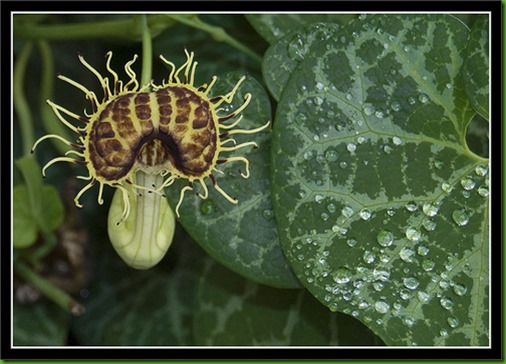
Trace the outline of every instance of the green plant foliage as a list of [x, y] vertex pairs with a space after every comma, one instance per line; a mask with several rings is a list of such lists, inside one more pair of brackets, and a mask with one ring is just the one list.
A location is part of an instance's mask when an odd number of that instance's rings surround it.
[[382, 342], [362, 324], [350, 316], [338, 313], [332, 313], [311, 296], [306, 290], [282, 290], [260, 285], [235, 274], [208, 258], [200, 281], [196, 301], [197, 305], [194, 320], [195, 345], [253, 345], [257, 346], [320, 345], [378, 345]]
[[357, 15], [351, 14], [297, 14], [293, 13], [291, 14], [247, 14], [246, 17], [251, 24], [255, 29], [265, 40], [271, 44], [274, 43], [291, 30], [307, 24], [318, 22], [330, 22], [343, 25], [347, 23]]
[[28, 305], [13, 304], [13, 324], [15, 328], [13, 338], [13, 344], [16, 346], [60, 346], [66, 344], [69, 326], [69, 315], [52, 302], [44, 301]]
[[469, 98], [474, 109], [485, 119], [489, 121], [489, 56], [488, 52], [489, 46], [489, 23], [487, 15], [481, 15], [475, 22], [472, 27], [469, 40], [466, 51], [467, 52], [463, 68], [465, 89], [466, 93]]
[[100, 277], [87, 291], [87, 298], [83, 301], [88, 311], [85, 315], [73, 321], [73, 327], [76, 337], [82, 345], [109, 345], [113, 346], [138, 345], [192, 345], [191, 322], [195, 288], [203, 256], [192, 241], [177, 233], [172, 248], [172, 255], [153, 269], [142, 271], [133, 270], [120, 260], [107, 242], [102, 240], [103, 246], [96, 255], [101, 256], [95, 269], [95, 274]]
[[385, 16], [362, 16], [340, 31], [335, 32], [335, 27], [322, 25], [314, 29], [324, 35], [306, 54], [304, 38], [300, 44], [302, 55], [281, 94], [274, 124], [272, 148], [272, 182], [273, 204], [282, 247], [297, 276], [314, 296], [333, 311], [352, 313], [390, 345], [488, 345], [488, 161], [471, 153], [465, 143], [465, 130], [474, 113], [464, 90], [462, 71], [463, 57], [469, 33], [462, 23], [451, 16], [441, 15]]
[[[187, 193], [180, 209], [180, 222], [194, 239], [213, 257], [229, 268], [257, 282], [277, 287], [299, 287], [298, 281], [293, 275], [283, 255], [279, 242], [270, 199], [269, 186], [270, 127], [257, 134], [234, 136], [238, 144], [249, 141], [256, 141], [258, 148], [247, 147], [235, 154], [246, 156], [250, 163], [250, 177], [246, 179], [241, 178], [240, 171], [244, 171], [244, 165], [240, 162], [223, 164], [218, 167], [224, 174], [215, 173], [217, 182], [222, 189], [240, 201], [237, 205], [232, 204], [212, 188], [209, 179], [209, 199], [202, 200], [193, 194]], [[243, 103], [245, 93], [253, 94], [253, 99], [243, 113], [243, 118], [238, 127], [246, 130], [260, 127], [271, 119], [270, 103], [265, 92], [260, 84], [249, 76], [241, 86], [232, 103], [226, 110], [235, 110]], [[242, 74], [230, 73], [219, 77], [217, 82], [211, 91], [212, 95], [224, 95], [232, 89]], [[165, 190], [173, 207], [179, 201], [179, 191], [186, 185], [187, 181], [179, 181]], [[235, 155], [224, 151], [220, 158]], [[195, 184], [196, 189], [201, 186]]]
[[23, 176], [25, 183], [16, 186], [13, 191], [13, 217], [14, 246], [17, 248], [25, 248], [32, 245], [36, 241], [38, 232], [49, 233], [55, 230], [63, 222], [63, 205], [59, 196], [58, 192], [54, 186], [43, 184], [39, 165], [32, 156], [17, 159], [16, 164]]

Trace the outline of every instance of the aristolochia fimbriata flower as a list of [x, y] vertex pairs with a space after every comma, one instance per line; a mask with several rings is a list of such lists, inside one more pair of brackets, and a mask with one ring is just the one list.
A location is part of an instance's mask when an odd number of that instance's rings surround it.
[[[233, 112], [222, 115], [224, 111], [220, 106], [223, 102], [231, 103], [245, 77], [241, 78], [228, 94], [210, 97], [209, 93], [218, 78], [213, 77], [210, 83], [195, 88], [194, 79], [197, 62], [193, 61], [194, 54], [186, 51], [187, 61], [179, 68], [164, 58], [160, 57], [171, 69], [168, 79], [157, 86], [153, 82], [141, 86], [131, 66], [136, 61], [136, 56], [125, 65], [125, 72], [131, 78], [124, 84], [110, 65], [112, 53], [107, 53], [106, 68], [113, 80], [103, 76], [79, 55], [79, 61], [99, 79], [104, 96], [101, 100], [84, 86], [64, 76], [57, 77], [82, 91], [91, 103], [92, 112], [78, 115], [48, 100], [49, 104], [60, 121], [79, 136], [74, 143], [54, 134], [46, 135], [37, 140], [33, 149], [42, 141], [49, 138], [57, 139], [73, 148], [63, 156], [54, 158], [43, 167], [42, 174], [51, 165], [60, 161], [82, 164], [87, 168], [88, 175], [76, 177], [89, 181], [78, 193], [74, 200], [76, 206], [82, 207], [79, 201], [84, 192], [98, 183], [98, 203], [102, 204], [103, 187], [107, 185], [116, 188], [108, 219], [109, 236], [116, 250], [126, 263], [135, 268], [144, 269], [157, 264], [163, 257], [171, 243], [174, 230], [174, 215], [163, 194], [164, 189], [178, 179], [186, 179], [189, 183], [180, 190], [180, 197], [175, 209], [177, 217], [186, 192], [194, 189], [194, 183], [199, 182], [202, 192], [196, 195], [205, 200], [208, 196], [207, 179], [211, 180], [213, 187], [225, 198], [232, 203], [237, 203], [236, 199], [229, 196], [218, 184], [212, 172], [220, 172], [216, 165], [238, 161], [245, 164], [245, 172], [240, 174], [246, 179], [249, 175], [249, 164], [247, 158], [240, 156], [221, 156], [225, 152], [231, 152], [247, 146], [257, 146], [253, 141], [237, 144], [231, 136], [235, 134], [253, 134], [267, 128], [270, 122], [256, 129], [246, 130], [236, 128], [243, 116], [239, 114], [249, 105], [251, 94], [246, 94], [243, 103]], [[73, 118], [83, 125], [76, 126], [65, 118]]]

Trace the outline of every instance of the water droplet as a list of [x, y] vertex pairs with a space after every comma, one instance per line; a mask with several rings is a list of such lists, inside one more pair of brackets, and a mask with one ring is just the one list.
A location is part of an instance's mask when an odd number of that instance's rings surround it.
[[384, 314], [389, 312], [390, 310], [390, 306], [387, 302], [380, 300], [381, 301], [377, 301], [374, 306], [376, 311], [379, 313]]
[[356, 149], [356, 145], [353, 143], [348, 143], [347, 146], [347, 150], [350, 152], [354, 152]]
[[479, 176], [485, 176], [488, 172], [488, 166], [484, 165], [478, 165], [475, 169], [475, 173]]
[[338, 153], [334, 150], [328, 149], [325, 154], [325, 159], [329, 162], [333, 162], [337, 161], [338, 157]]
[[443, 182], [441, 185], [442, 190], [447, 193], [450, 193], [452, 191], [453, 187], [452, 185], [446, 182]]
[[339, 167], [342, 169], [346, 169], [348, 165], [348, 163], [344, 161], [342, 161], [339, 163]]
[[327, 210], [329, 213], [333, 213], [335, 212], [337, 208], [335, 204], [333, 203], [329, 203], [327, 206]]
[[346, 206], [341, 210], [341, 214], [345, 217], [350, 217], [354, 214], [354, 210], [350, 207], [348, 206]]
[[305, 198], [306, 194], [306, 192], [304, 191], [300, 191], [298, 194], [299, 199], [301, 199]]
[[329, 214], [325, 212], [322, 212], [320, 216], [323, 221], [325, 221], [329, 219]]
[[291, 58], [296, 61], [298, 61], [303, 60], [307, 51], [306, 46], [301, 35], [296, 35], [288, 45], [287, 52], [290, 58]]
[[411, 49], [410, 48], [409, 46], [404, 46], [403, 48], [404, 52], [409, 53]]
[[357, 240], [353, 238], [347, 240], [347, 245], [351, 247], [353, 247], [357, 244]]
[[411, 241], [419, 241], [421, 237], [421, 232], [417, 229], [413, 227], [409, 227], [406, 231], [406, 237]]
[[389, 280], [390, 276], [390, 271], [385, 267], [376, 267], [373, 271], [373, 278], [377, 281], [387, 282]]
[[358, 136], [356, 140], [358, 144], [363, 144], [366, 140], [366, 138], [362, 136]]
[[421, 256], [427, 256], [429, 252], [429, 248], [425, 247], [427, 246], [421, 245], [417, 248], [417, 253]]
[[363, 258], [364, 262], [369, 264], [374, 262], [375, 258], [375, 254], [373, 252], [366, 250], [364, 253]]
[[478, 190], [477, 189], [479, 195], [483, 197], [488, 197], [489, 195], [489, 190], [487, 186], [485, 185], [483, 185], [479, 187]]
[[415, 256], [415, 252], [412, 248], [408, 247], [404, 247], [400, 252], [399, 254], [402, 260], [406, 262], [411, 263], [414, 261], [413, 258]]
[[451, 83], [447, 83], [446, 86], [447, 89], [452, 89], [452, 87], [453, 87]]
[[443, 297], [440, 299], [440, 303], [443, 308], [447, 310], [452, 310], [453, 306], [453, 301], [451, 298], [447, 297]]
[[392, 150], [393, 152], [393, 147], [392, 147], [389, 145], [384, 145], [383, 150], [386, 154], [391, 154]]
[[459, 325], [459, 320], [455, 317], [448, 317], [447, 321], [450, 327], [455, 328]]
[[347, 100], [352, 100], [353, 97], [351, 93], [347, 93], [345, 97], [346, 97]]
[[351, 280], [352, 274], [349, 268], [345, 267], [341, 267], [336, 270], [336, 271], [333, 278], [336, 283], [343, 284], [347, 283]]
[[421, 303], [426, 303], [430, 301], [430, 295], [423, 291], [419, 291], [417, 295], [418, 298]]
[[417, 210], [418, 208], [418, 206], [416, 202], [412, 201], [411, 201], [406, 204], [406, 208], [409, 212], [413, 212]]
[[201, 205], [200, 208], [201, 213], [205, 215], [209, 215], [213, 213], [215, 210], [215, 205], [213, 201], [209, 199], [205, 200], [204, 200]]
[[324, 87], [323, 83], [319, 82], [317, 82], [315, 87], [317, 91], [321, 91], [325, 88]]
[[414, 325], [415, 321], [413, 318], [409, 317], [407, 319], [406, 317], [403, 321], [405, 325], [411, 328]]
[[307, 160], [311, 160], [313, 157], [313, 152], [311, 151], [306, 151], [303, 155], [304, 159]]
[[457, 209], [459, 210], [455, 210], [452, 215], [454, 222], [459, 226], [466, 226], [469, 221], [469, 217], [465, 209]]
[[377, 236], [377, 242], [382, 246], [387, 247], [392, 245], [394, 241], [394, 237], [393, 233], [387, 230], [383, 230], [379, 232]]
[[460, 181], [463, 188], [468, 191], [471, 190], [475, 187], [476, 183], [472, 177], [470, 176], [464, 178]]
[[411, 290], [415, 290], [419, 285], [419, 281], [416, 278], [412, 277], [407, 277], [409, 278], [404, 278], [403, 282], [405, 287]]
[[396, 112], [400, 111], [401, 107], [401, 103], [397, 101], [393, 101], [390, 106], [391, 110], [395, 112]]
[[425, 94], [424, 95], [423, 93], [418, 96], [418, 100], [422, 103], [427, 103], [429, 101], [429, 97]]
[[459, 296], [463, 296], [467, 291], [467, 287], [465, 285], [461, 284], [455, 284], [453, 287], [454, 292]]
[[313, 101], [315, 105], [319, 106], [323, 104], [323, 98], [319, 97], [315, 97]]
[[447, 330], [443, 329], [441, 329], [439, 333], [440, 333], [440, 336], [444, 337], [448, 337], [448, 333]]
[[437, 224], [436, 223], [433, 219], [424, 219], [422, 223], [423, 227], [428, 231], [434, 231], [436, 227]]
[[374, 114], [376, 110], [375, 109], [372, 105], [368, 104], [363, 107], [363, 109], [364, 113], [368, 116], [370, 116]]
[[422, 209], [425, 215], [431, 217], [437, 215], [439, 209], [436, 205], [432, 203], [427, 202], [423, 205]]
[[377, 118], [382, 119], [385, 117], [385, 112], [382, 110], [376, 110], [378, 111], [374, 111], [376, 112], [374, 113]]
[[266, 209], [262, 212], [262, 216], [267, 220], [272, 220], [274, 213], [273, 215], [273, 210], [271, 209]]
[[422, 261], [422, 269], [427, 272], [432, 271], [435, 266], [435, 262], [429, 259], [426, 259]]
[[298, 260], [300, 261], [304, 260], [304, 255], [303, 254], [299, 254], [297, 257]]
[[436, 169], [441, 170], [443, 168], [444, 164], [441, 160], [434, 160], [434, 165]]
[[416, 99], [414, 97], [410, 96], [407, 100], [408, 104], [413, 105], [416, 103]]
[[371, 213], [368, 209], [362, 209], [359, 214], [362, 219], [365, 220], [369, 220], [369, 218], [370, 218], [372, 214]]
[[315, 200], [317, 203], [321, 203], [324, 199], [325, 197], [323, 195], [317, 194], [315, 196]]
[[399, 291], [399, 295], [403, 300], [407, 300], [411, 298], [411, 294], [409, 290], [403, 288]]
[[396, 136], [395, 136], [392, 138], [393, 144], [397, 146], [402, 144], [403, 143], [402, 139]]

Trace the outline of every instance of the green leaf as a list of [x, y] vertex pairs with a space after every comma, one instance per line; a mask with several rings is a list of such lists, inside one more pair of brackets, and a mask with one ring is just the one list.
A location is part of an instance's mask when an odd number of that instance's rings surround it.
[[191, 322], [194, 294], [198, 277], [196, 272], [204, 255], [193, 242], [177, 234], [176, 238], [166, 258], [153, 269], [141, 271], [133, 270], [120, 260], [109, 244], [102, 244], [97, 255], [95, 273], [97, 279], [88, 289], [86, 300], [82, 301], [86, 308], [86, 313], [74, 321], [72, 329], [80, 345], [110, 345], [114, 346], [135, 345], [192, 345]]
[[332, 313], [303, 289], [296, 290], [276, 289], [258, 284], [237, 275], [208, 258], [200, 283], [196, 301], [197, 305], [194, 320], [195, 345], [273, 345], [378, 345], [382, 342], [362, 324], [350, 316], [338, 313]]
[[268, 42], [272, 44], [292, 30], [301, 26], [313, 23], [322, 22], [331, 22], [343, 25], [347, 23], [357, 15], [350, 14], [296, 14], [249, 14], [245, 15], [249, 22], [262, 37]]
[[28, 188], [24, 185], [19, 185], [14, 187], [13, 192], [13, 244], [15, 248], [25, 248], [31, 246], [37, 239], [37, 235], [38, 229], [37, 224], [32, 215], [31, 207], [28, 195]]
[[356, 312], [356, 317], [367, 325], [389, 345], [488, 345], [488, 263], [489, 259], [488, 194], [488, 161], [471, 153], [465, 143], [465, 129], [474, 113], [465, 94], [460, 73], [469, 30], [459, 21], [447, 15], [364, 15], [344, 29], [323, 39], [292, 73], [279, 103], [274, 124], [272, 147], [272, 196], [282, 247], [297, 276], [313, 295], [333, 311]]
[[40, 215], [39, 220], [41, 225], [40, 227], [43, 232], [47, 233], [51, 232], [55, 230], [60, 226], [63, 221], [64, 215], [64, 207], [59, 194], [57, 190], [54, 186], [50, 185], [43, 185], [42, 190], [42, 203], [43, 213]]
[[269, 47], [264, 56], [262, 65], [264, 80], [269, 90], [275, 99], [279, 100], [282, 92], [285, 87], [289, 77], [299, 63], [307, 56], [313, 54], [313, 46], [320, 46], [321, 37], [327, 37], [329, 30], [333, 33], [337, 32], [341, 27], [337, 24], [326, 24], [316, 23], [289, 32], [283, 37]]
[[[43, 185], [39, 165], [32, 155], [19, 158], [16, 163], [23, 176], [26, 185], [24, 190], [18, 190], [18, 195], [20, 191], [24, 197], [18, 197], [19, 200], [14, 202], [14, 210], [18, 210], [19, 218], [31, 218], [31, 223], [22, 222], [32, 230], [26, 232], [22, 232], [18, 230], [20, 234], [27, 236], [33, 233], [34, 224], [37, 228], [36, 232], [40, 230], [45, 233], [53, 232], [62, 222], [64, 215], [64, 209], [63, 204], [57, 190], [52, 185]], [[16, 208], [16, 203], [20, 203], [23, 205]]]
[[46, 300], [44, 300], [31, 305], [22, 305], [15, 303], [13, 307], [13, 342], [14, 346], [58, 346], [65, 345], [68, 337], [69, 321], [69, 315], [57, 305]]
[[[238, 199], [238, 205], [232, 204], [213, 188], [208, 179], [209, 198], [203, 201], [193, 193], [187, 193], [179, 211], [181, 216], [179, 221], [194, 240], [199, 243], [206, 252], [223, 264], [234, 271], [257, 282], [278, 287], [298, 287], [299, 285], [283, 255], [277, 235], [270, 199], [269, 162], [270, 146], [270, 130], [266, 129], [257, 134], [249, 135], [233, 135], [238, 144], [254, 140], [258, 144], [258, 148], [247, 147], [233, 154], [225, 153], [218, 158], [243, 155], [250, 161], [250, 176], [247, 180], [241, 177], [239, 170], [244, 171], [244, 163], [236, 162], [222, 164], [217, 167], [224, 174], [214, 173], [218, 185], [229, 195]], [[252, 100], [243, 113], [244, 117], [237, 128], [246, 130], [260, 127], [270, 120], [270, 104], [264, 89], [250, 76], [240, 87], [229, 110], [234, 110], [241, 105], [247, 92], [252, 93]], [[219, 77], [212, 90], [213, 95], [226, 94], [232, 89], [241, 75], [235, 73]], [[172, 207], [177, 205], [181, 189], [189, 182], [181, 179], [165, 190]], [[200, 188], [200, 184], [194, 183], [196, 191]]]
[[471, 31], [469, 40], [466, 51], [467, 53], [463, 68], [465, 89], [467, 95], [471, 101], [473, 108], [484, 118], [489, 121], [489, 56], [488, 52], [489, 48], [489, 26], [488, 15], [481, 15], [474, 23]]

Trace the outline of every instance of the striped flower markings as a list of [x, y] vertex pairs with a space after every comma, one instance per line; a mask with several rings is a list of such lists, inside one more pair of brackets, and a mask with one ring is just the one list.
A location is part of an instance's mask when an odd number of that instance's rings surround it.
[[[210, 82], [199, 87], [194, 87], [194, 79], [197, 62], [193, 61], [194, 53], [185, 51], [187, 61], [178, 68], [164, 57], [160, 57], [170, 68], [169, 78], [160, 85], [152, 83], [140, 85], [131, 66], [136, 61], [136, 56], [125, 65], [125, 72], [131, 78], [124, 84], [110, 66], [112, 53], [106, 55], [106, 68], [113, 78], [104, 77], [79, 55], [80, 62], [99, 79], [104, 96], [100, 102], [95, 93], [82, 85], [62, 75], [57, 77], [82, 91], [91, 103], [92, 113], [80, 116], [48, 100], [49, 104], [61, 122], [78, 135], [77, 141], [73, 143], [56, 134], [45, 135], [36, 141], [33, 150], [45, 139], [54, 138], [73, 148], [65, 154], [49, 161], [42, 169], [43, 176], [48, 166], [61, 161], [82, 164], [87, 168], [88, 175], [76, 177], [89, 181], [78, 193], [74, 200], [77, 207], [82, 207], [79, 201], [84, 192], [98, 183], [98, 203], [103, 204], [103, 189], [106, 184], [116, 189], [108, 216], [109, 237], [116, 250], [126, 263], [135, 268], [144, 269], [154, 266], [162, 259], [170, 245], [174, 230], [174, 215], [163, 194], [164, 189], [172, 185], [176, 179], [186, 179], [189, 184], [181, 189], [175, 212], [179, 218], [179, 209], [184, 200], [185, 192], [194, 190], [194, 183], [200, 183], [202, 193], [196, 193], [202, 199], [208, 199], [206, 179], [210, 179], [214, 188], [231, 203], [237, 203], [236, 199], [228, 195], [219, 185], [213, 173], [220, 172], [216, 165], [233, 162], [243, 162], [246, 168], [241, 177], [249, 178], [249, 161], [243, 156], [222, 156], [222, 152], [232, 152], [245, 147], [257, 145], [252, 141], [239, 144], [231, 136], [238, 134], [254, 134], [268, 127], [271, 121], [258, 128], [249, 130], [236, 128], [242, 118], [241, 112], [247, 107], [252, 97], [249, 93], [245, 94], [243, 104], [230, 113], [223, 115], [222, 103], [231, 103], [245, 77], [241, 78], [228, 94], [216, 96], [208, 96], [217, 79], [215, 75]], [[75, 126], [64, 117], [70, 117], [80, 122], [84, 126]]]

